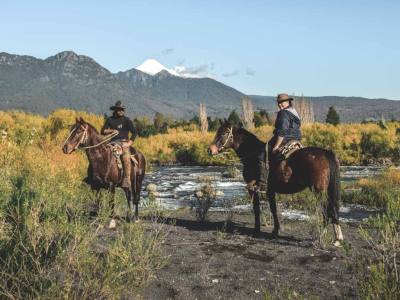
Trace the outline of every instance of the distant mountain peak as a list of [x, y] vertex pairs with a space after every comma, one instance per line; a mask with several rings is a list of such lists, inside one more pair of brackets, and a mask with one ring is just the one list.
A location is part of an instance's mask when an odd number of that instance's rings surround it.
[[78, 59], [79, 57], [80, 56], [73, 51], [63, 51], [59, 53], [58, 53], [55, 55], [53, 57], [59, 60], [70, 59]]
[[165, 71], [172, 75], [179, 76], [179, 74], [175, 71], [171, 69], [169, 69], [156, 60], [154, 59], [146, 59], [142, 64], [135, 68], [136, 69], [145, 73], [152, 75], [154, 75], [162, 71]]

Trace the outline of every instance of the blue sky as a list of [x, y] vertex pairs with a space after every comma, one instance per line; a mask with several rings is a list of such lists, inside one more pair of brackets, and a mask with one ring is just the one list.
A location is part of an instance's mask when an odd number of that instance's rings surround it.
[[123, 71], [139, 65], [147, 58], [154, 58], [169, 68], [180, 65], [202, 74], [207, 74], [247, 94], [273, 95], [283, 92], [316, 96], [321, 95], [361, 96], [373, 98], [384, 97], [391, 99], [400, 99], [400, 1], [365, 1], [359, 0], [337, 1], [234, 1], [87, 1], [34, 1], [2, 0], [0, 11], [0, 51], [44, 58], [64, 50], [70, 50], [90, 56], [112, 72]]

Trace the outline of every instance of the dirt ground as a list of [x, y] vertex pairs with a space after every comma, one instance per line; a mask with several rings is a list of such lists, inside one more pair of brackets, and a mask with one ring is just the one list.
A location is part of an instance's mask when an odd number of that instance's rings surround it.
[[[165, 245], [166, 254], [171, 258], [169, 264], [157, 272], [147, 285], [141, 289], [139, 298], [146, 299], [264, 299], [266, 293], [281, 298], [286, 298], [285, 294], [298, 295], [307, 298], [333, 299], [356, 298], [355, 279], [348, 266], [344, 249], [330, 246], [325, 250], [317, 249], [310, 234], [310, 225], [305, 222], [284, 220], [279, 238], [273, 238], [270, 234], [272, 228], [265, 225], [259, 238], [252, 238], [253, 216], [248, 213], [235, 216], [229, 234], [223, 231], [225, 216], [221, 213], [211, 213], [208, 223], [197, 222], [189, 212], [182, 211], [165, 220], [165, 228], [169, 232]], [[367, 247], [357, 234], [357, 225], [344, 225], [342, 227], [346, 242], [351, 244], [353, 251], [366, 251]], [[333, 233], [331, 226], [329, 226], [329, 233]], [[149, 226], [158, 226], [151, 224], [149, 221]]]

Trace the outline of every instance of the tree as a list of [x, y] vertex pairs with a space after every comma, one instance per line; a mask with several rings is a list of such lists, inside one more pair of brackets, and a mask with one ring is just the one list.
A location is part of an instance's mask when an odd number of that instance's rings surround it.
[[254, 128], [254, 112], [252, 103], [250, 98], [249, 97], [246, 97], [242, 98], [242, 107], [243, 119], [244, 127], [248, 130], [253, 130]]
[[338, 114], [334, 108], [333, 106], [330, 106], [326, 118], [326, 123], [331, 124], [335, 126], [339, 124], [340, 122], [340, 118]]
[[200, 109], [199, 113], [200, 123], [200, 128], [202, 133], [206, 133], [208, 129], [209, 126], [208, 121], [207, 115], [206, 108], [205, 104], [201, 103], [200, 104]]
[[151, 135], [153, 135], [157, 133], [155, 128], [150, 119], [145, 116], [140, 118], [136, 118], [133, 120], [134, 128], [136, 129], [138, 136], [143, 137], [147, 137]]
[[302, 123], [302, 124], [313, 123], [314, 121], [314, 113], [312, 103], [304, 98], [303, 94], [300, 98], [296, 98], [294, 102], [294, 107], [298, 113], [301, 119]]
[[231, 124], [236, 125], [240, 123], [241, 121], [239, 116], [236, 112], [236, 110], [233, 110], [230, 114], [228, 118], [228, 120]]
[[216, 131], [220, 126], [220, 122], [222, 122], [222, 120], [216, 117], [213, 119], [210, 117], [206, 118], [208, 119], [209, 129], [211, 131]]
[[158, 112], [156, 112], [154, 118], [154, 123], [153, 121], [154, 127], [158, 130], [159, 130], [163, 127], [164, 121], [164, 115], [162, 113]]
[[272, 122], [270, 117], [268, 113], [265, 109], [262, 110], [254, 112], [254, 121], [255, 127], [259, 127], [265, 125], [272, 125], [273, 122]]

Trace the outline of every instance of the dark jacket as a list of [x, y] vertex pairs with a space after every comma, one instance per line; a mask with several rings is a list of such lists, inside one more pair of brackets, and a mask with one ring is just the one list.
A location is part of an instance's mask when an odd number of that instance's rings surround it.
[[110, 116], [106, 121], [101, 131], [102, 132], [102, 134], [105, 129], [113, 129], [118, 130], [119, 134], [110, 141], [114, 141], [127, 140], [129, 139], [129, 133], [130, 131], [132, 135], [131, 140], [134, 140], [136, 137], [136, 131], [134, 128], [133, 123], [129, 118], [125, 116], [120, 117]]
[[275, 123], [275, 128], [273, 132], [275, 140], [279, 136], [284, 137], [283, 144], [290, 140], [301, 140], [301, 133], [300, 129], [301, 123], [300, 119], [295, 115], [289, 111], [285, 109], [278, 111], [277, 117]]

